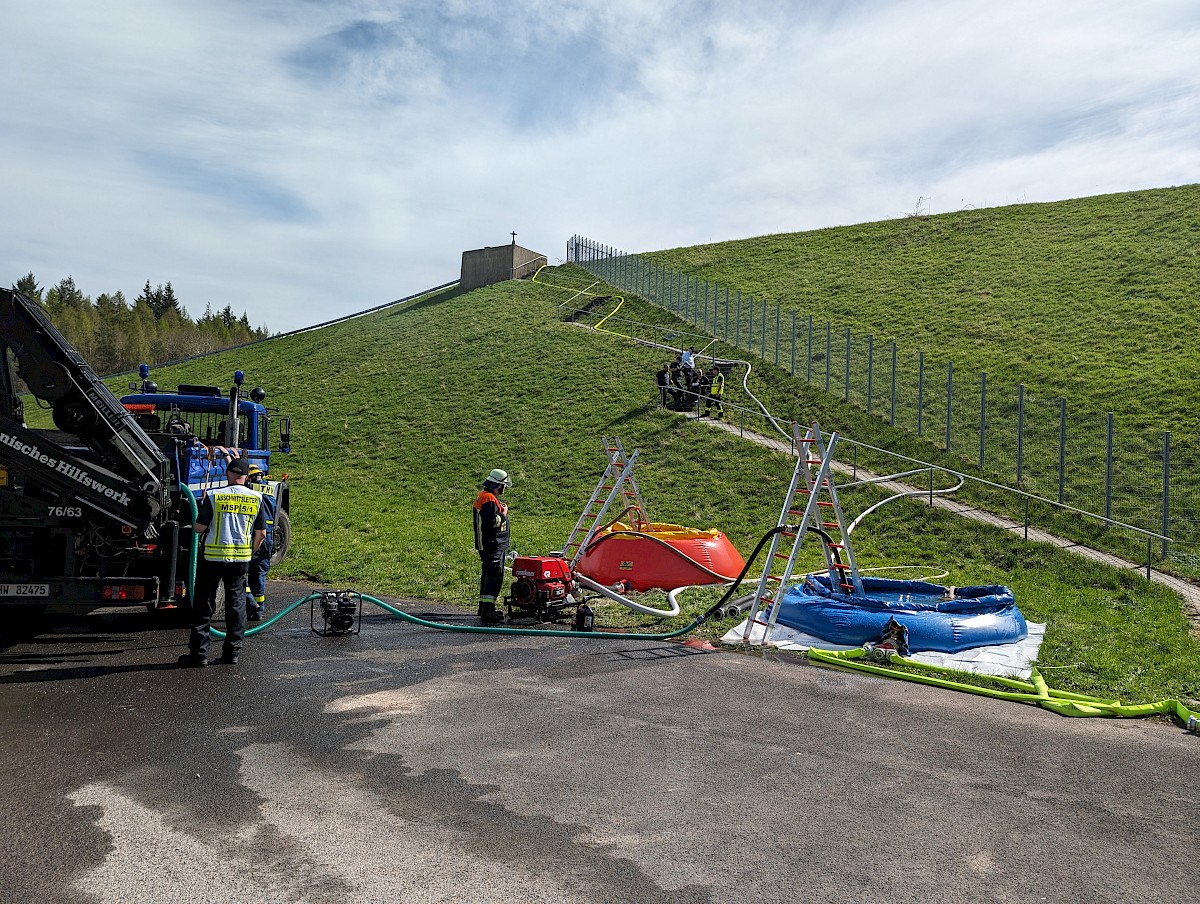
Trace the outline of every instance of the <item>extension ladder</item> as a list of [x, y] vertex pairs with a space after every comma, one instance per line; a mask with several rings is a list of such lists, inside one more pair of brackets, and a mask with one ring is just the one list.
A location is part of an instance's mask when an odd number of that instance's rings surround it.
[[[836, 432], [830, 434], [828, 444], [824, 441], [818, 423], [813, 422], [804, 435], [800, 436], [800, 425], [793, 423], [793, 435], [798, 452], [798, 458], [768, 555], [743, 632], [743, 644], [748, 643], [754, 624], [766, 625], [763, 642], [767, 642], [778, 618], [779, 600], [792, 578], [798, 552], [810, 527], [820, 539], [831, 584], [834, 590], [850, 595], [864, 595], [863, 587], [831, 471], [838, 436]], [[759, 616], [768, 608], [770, 613], [765, 623]], [[773, 573], [781, 560], [784, 564], [781, 572]]]
[[633, 468], [639, 453], [636, 449], [632, 455], [627, 456], [618, 436], [611, 441], [603, 436], [602, 441], [607, 463], [604, 472], [562, 550], [562, 555], [569, 560], [572, 568], [601, 525], [601, 520], [618, 497], [624, 498], [625, 506], [617, 518], [623, 517], [628, 513], [634, 530], [646, 530], [650, 523], [640, 491], [633, 476]]

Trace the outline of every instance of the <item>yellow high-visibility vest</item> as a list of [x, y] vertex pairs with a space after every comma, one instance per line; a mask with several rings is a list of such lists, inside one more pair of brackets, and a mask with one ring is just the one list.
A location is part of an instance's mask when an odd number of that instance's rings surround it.
[[260, 494], [243, 486], [232, 484], [209, 493], [213, 509], [213, 520], [205, 537], [204, 555], [209, 561], [230, 562], [250, 562], [253, 551], [253, 539], [252, 528], [261, 506]]

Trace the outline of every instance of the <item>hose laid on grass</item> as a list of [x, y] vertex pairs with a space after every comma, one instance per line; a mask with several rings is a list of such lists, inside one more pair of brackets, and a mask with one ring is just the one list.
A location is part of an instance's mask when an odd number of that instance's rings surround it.
[[[1033, 669], [1030, 681], [988, 675], [989, 680], [1013, 690], [1001, 690], [973, 685], [931, 675], [907, 673], [860, 661], [868, 653], [862, 648], [842, 651], [826, 650], [810, 647], [807, 655], [810, 660], [827, 665], [953, 690], [1014, 702], [1031, 703], [1065, 716], [1076, 717], [1140, 717], [1157, 714], [1175, 717], [1191, 732], [1200, 733], [1200, 713], [1192, 712], [1178, 698], [1145, 704], [1127, 704], [1076, 693], [1049, 688], [1040, 673]], [[927, 664], [888, 652], [887, 663], [900, 664], [935, 673], [954, 674], [955, 670], [942, 666]]]

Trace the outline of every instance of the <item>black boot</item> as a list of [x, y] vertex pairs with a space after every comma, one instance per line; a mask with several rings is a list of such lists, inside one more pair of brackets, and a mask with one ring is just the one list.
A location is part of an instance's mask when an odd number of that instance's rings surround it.
[[493, 602], [481, 602], [479, 606], [477, 614], [481, 621], [485, 625], [491, 625], [503, 623], [505, 619], [504, 613], [498, 610]]

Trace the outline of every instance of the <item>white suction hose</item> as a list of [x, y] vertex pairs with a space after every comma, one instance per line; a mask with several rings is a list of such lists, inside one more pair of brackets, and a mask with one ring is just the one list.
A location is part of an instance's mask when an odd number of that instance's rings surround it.
[[629, 608], [642, 613], [663, 618], [677, 616], [682, 613], [676, 597], [678, 593], [687, 588], [678, 588], [668, 593], [668, 600], [671, 604], [671, 610], [659, 610], [634, 602], [616, 591], [593, 580], [584, 575], [577, 573], [575, 577], [579, 584]]

